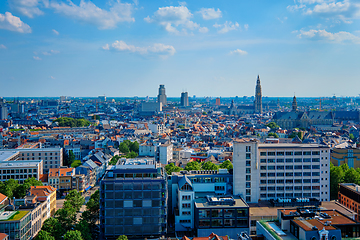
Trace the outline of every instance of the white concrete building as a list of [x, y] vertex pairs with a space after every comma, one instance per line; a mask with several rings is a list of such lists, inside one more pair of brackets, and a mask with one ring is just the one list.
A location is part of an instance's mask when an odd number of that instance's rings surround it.
[[144, 156], [155, 157], [156, 151], [157, 149], [155, 145], [151, 144], [141, 144], [139, 147], [139, 156]]
[[158, 146], [157, 156], [157, 160], [162, 164], [168, 164], [171, 160], [172, 162], [173, 156], [173, 145], [171, 144], [162, 144]]
[[261, 144], [257, 139], [240, 139], [234, 142], [233, 161], [234, 168], [233, 173], [234, 195], [240, 194], [248, 202], [256, 203], [260, 200], [267, 200], [279, 198], [316, 198], [322, 201], [330, 201], [330, 149], [327, 145], [311, 144], [282, 144], [278, 143], [268, 144]]

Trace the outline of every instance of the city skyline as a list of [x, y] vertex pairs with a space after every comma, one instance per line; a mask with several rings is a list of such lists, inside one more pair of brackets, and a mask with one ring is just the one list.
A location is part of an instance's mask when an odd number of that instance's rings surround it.
[[179, 97], [185, 87], [190, 96], [254, 96], [256, 77], [260, 74], [263, 96], [276, 97], [291, 97], [295, 93], [300, 97], [333, 96], [358, 96], [360, 84], [357, 80], [360, 70], [357, 66], [360, 40], [359, 22], [360, 5], [352, 0], [337, 1], [323, 0], [279, 1], [275, 2], [259, 1], [245, 2], [189, 1], [185, 2], [167, 1], [148, 2], [144, 1], [79, 1], [43, 0], [27, 1], [9, 0], [0, 2], [0, 73], [1, 85], [0, 96], [6, 97], [19, 96], [37, 97], [46, 96], [51, 97], [64, 96], [86, 97], [103, 95], [115, 97], [156, 96], [158, 86], [164, 83], [168, 97]]

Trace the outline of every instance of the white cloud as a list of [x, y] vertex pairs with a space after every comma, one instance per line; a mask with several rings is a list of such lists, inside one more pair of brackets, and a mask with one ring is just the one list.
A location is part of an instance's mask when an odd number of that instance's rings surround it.
[[98, 7], [93, 3], [89, 1], [81, 0], [79, 6], [74, 4], [73, 2], [69, 0], [67, 4], [63, 2], [59, 3], [55, 1], [51, 2], [50, 7], [54, 9], [55, 11], [73, 19], [78, 20], [82, 22], [92, 24], [96, 26], [100, 29], [108, 29], [115, 28], [119, 22], [133, 22], [136, 20], [132, 17], [133, 5], [128, 3], [122, 3], [118, 0], [112, 3], [109, 11], [102, 9]]
[[234, 55], [244, 55], [249, 54], [245, 51], [240, 49], [237, 49], [229, 52], [231, 53], [229, 54]]
[[41, 53], [44, 55], [50, 56], [51, 55], [60, 53], [60, 51], [54, 50], [49, 50], [51, 51], [43, 52]]
[[300, 5], [289, 6], [288, 5], [288, 10], [292, 11], [295, 9], [300, 9], [296, 6], [301, 6], [303, 10], [303, 14], [308, 15], [312, 15], [334, 20], [340, 20], [346, 23], [352, 23], [352, 19], [360, 19], [360, 4], [358, 0], [345, 0], [341, 1], [333, 0], [298, 0]]
[[51, 76], [50, 77], [51, 79], [55, 79], [55, 77]]
[[6, 14], [0, 14], [0, 29], [4, 29], [17, 32], [24, 33], [31, 33], [31, 29], [30, 26], [21, 21], [19, 17], [14, 16], [9, 12], [4, 13]]
[[159, 8], [153, 15], [152, 17], [148, 16], [143, 19], [149, 23], [155, 23], [161, 25], [167, 31], [173, 33], [179, 34], [180, 32], [177, 28], [182, 28], [181, 31], [182, 33], [186, 34], [188, 30], [199, 30], [199, 32], [207, 32], [205, 28], [201, 28], [200, 25], [190, 20], [193, 15], [186, 6], [182, 5], [176, 7], [172, 6]]
[[52, 29], [52, 31], [55, 35], [59, 35], [59, 32], [54, 29]]
[[249, 26], [250, 25], [246, 24], [244, 26], [245, 30], [248, 30]]
[[222, 13], [219, 8], [216, 10], [213, 8], [201, 8], [199, 12], [202, 16], [204, 20], [208, 20], [221, 18], [222, 17]]
[[45, 14], [40, 10], [39, 6], [46, 7], [50, 6], [49, 5], [49, 0], [8, 0], [10, 8], [28, 17], [32, 18], [35, 16], [41, 15]]
[[127, 44], [123, 41], [116, 41], [110, 45], [108, 44], [102, 47], [105, 50], [112, 50], [124, 52], [128, 52], [137, 53], [143, 55], [153, 54], [157, 54], [164, 57], [174, 55], [176, 51], [174, 47], [170, 45], [165, 45], [160, 43], [156, 43], [151, 46], [143, 47], [137, 47], [133, 45], [129, 45]]
[[33, 59], [36, 60], [43, 60], [41, 58], [37, 56], [33, 56]]
[[296, 35], [300, 38], [307, 38], [317, 40], [326, 40], [328, 41], [337, 43], [348, 42], [356, 44], [360, 44], [360, 37], [354, 35], [348, 32], [342, 31], [335, 33], [328, 32], [325, 30], [316, 30], [312, 29], [308, 31], [300, 30], [300, 34]]
[[206, 27], [200, 27], [199, 30], [200, 33], [206, 33], [210, 30]]
[[7, 47], [5, 45], [1, 44], [0, 45], [0, 49], [7, 49]]
[[230, 31], [235, 30], [240, 28], [240, 25], [236, 22], [233, 24], [230, 20], [230, 22], [227, 21], [223, 24], [216, 24], [212, 25], [216, 28], [219, 28], [218, 33], [226, 33]]

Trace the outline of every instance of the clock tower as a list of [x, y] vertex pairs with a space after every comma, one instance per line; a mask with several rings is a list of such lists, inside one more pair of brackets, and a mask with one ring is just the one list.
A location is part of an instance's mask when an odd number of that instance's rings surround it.
[[257, 80], [255, 92], [255, 96], [254, 107], [255, 113], [262, 113], [262, 94], [260, 80], [259, 75], [258, 74]]

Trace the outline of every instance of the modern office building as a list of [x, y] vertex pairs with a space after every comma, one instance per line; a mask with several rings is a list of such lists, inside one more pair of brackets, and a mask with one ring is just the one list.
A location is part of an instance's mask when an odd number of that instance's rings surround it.
[[189, 101], [188, 92], [182, 92], [181, 95], [181, 106], [184, 107], [188, 107], [189, 105]]
[[15, 149], [4, 149], [0, 150], [0, 157], [2, 153], [10, 152], [11, 153], [17, 152], [19, 153], [16, 158], [12, 158], [12, 160], [31, 161], [42, 161], [43, 167], [43, 172], [46, 173], [48, 172], [50, 168], [58, 168], [62, 166], [63, 166], [63, 152], [62, 148], [19, 148]]
[[104, 239], [117, 239], [119, 235], [125, 235], [132, 238], [158, 237], [166, 234], [167, 228], [167, 189], [166, 174], [163, 168], [152, 159], [130, 159], [118, 165], [108, 167], [104, 177], [101, 181], [100, 188], [100, 224], [101, 234]]
[[207, 196], [201, 198], [195, 199], [195, 207], [194, 219], [196, 232], [198, 237], [204, 237], [208, 236], [212, 233], [223, 236], [228, 235], [232, 239], [238, 239], [237, 235], [243, 232], [249, 234], [250, 225], [249, 216], [249, 207], [241, 197], [235, 196]]
[[233, 160], [233, 175], [234, 195], [242, 195], [247, 202], [255, 203], [261, 200], [267, 200], [281, 198], [289, 199], [292, 198], [315, 198], [321, 201], [330, 201], [330, 149], [327, 145], [311, 144], [283, 144], [279, 143], [261, 144], [257, 139], [251, 139], [245, 138], [234, 141]]
[[169, 201], [168, 205], [169, 209], [169, 221], [174, 223], [176, 232], [191, 232], [194, 228], [194, 201], [200, 197], [209, 196], [215, 196], [232, 195], [232, 175], [228, 173], [227, 169], [221, 169], [218, 171], [209, 171], [205, 170], [197, 171], [191, 171], [173, 172], [168, 181], [169, 185]]
[[352, 183], [341, 183], [340, 185], [339, 183], [338, 201], [343, 205], [348, 208], [356, 212], [358, 214], [354, 217], [356, 221], [360, 222], [360, 186], [356, 184]]
[[167, 104], [167, 97], [165, 91], [165, 87], [164, 85], [160, 85], [159, 88], [158, 101], [160, 104], [161, 102], [163, 106]]

